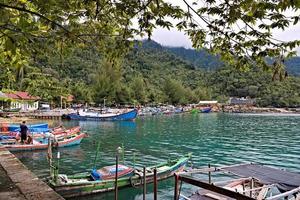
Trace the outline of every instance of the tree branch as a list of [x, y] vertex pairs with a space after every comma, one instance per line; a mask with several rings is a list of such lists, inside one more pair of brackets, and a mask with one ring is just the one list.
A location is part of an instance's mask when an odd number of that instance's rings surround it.
[[33, 15], [35, 15], [46, 20], [47, 21], [52, 23], [64, 30], [65, 32], [70, 33], [72, 33], [69, 30], [60, 24], [52, 20], [51, 20], [43, 15], [39, 13], [32, 11], [29, 10], [24, 8], [13, 6], [8, 5], [1, 3], [0, 2], [0, 7], [14, 9], [14, 10], [18, 10], [24, 12], [29, 13]]

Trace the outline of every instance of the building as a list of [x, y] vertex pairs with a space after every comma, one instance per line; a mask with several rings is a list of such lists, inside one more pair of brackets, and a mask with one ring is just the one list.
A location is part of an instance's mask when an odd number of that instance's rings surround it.
[[16, 91], [14, 91], [12, 92], [1, 93], [0, 96], [1, 98], [2, 96], [2, 109], [4, 110], [11, 111], [9, 110], [18, 111], [16, 110], [25, 111], [33, 111], [38, 109], [39, 102], [37, 101], [41, 98], [33, 96], [31, 96], [28, 92]]
[[231, 97], [229, 100], [229, 104], [232, 105], [255, 105], [256, 101], [255, 99], [247, 98], [243, 98], [245, 97], [239, 98]]

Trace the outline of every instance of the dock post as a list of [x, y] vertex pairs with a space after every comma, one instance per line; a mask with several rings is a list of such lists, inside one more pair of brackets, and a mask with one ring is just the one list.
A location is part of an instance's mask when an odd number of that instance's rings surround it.
[[179, 193], [178, 189], [180, 188], [178, 188], [179, 182], [179, 175], [175, 173], [174, 175], [175, 179], [175, 183], [174, 194], [174, 200], [178, 200], [179, 198]]
[[116, 155], [116, 166], [115, 181], [115, 198], [113, 199], [118, 200], [118, 159], [119, 161], [118, 152]]
[[250, 186], [250, 197], [251, 199], [253, 195], [252, 194], [252, 190], [254, 186], [254, 180], [252, 176]]
[[154, 200], [157, 200], [157, 170], [155, 167], [154, 172]]
[[208, 164], [209, 172], [208, 171], [209, 180], [209, 184], [211, 184], [211, 173], [210, 168], [211, 168], [210, 164]]
[[143, 200], [147, 199], [146, 198], [146, 167], [143, 167]]
[[117, 200], [118, 198], [118, 170], [119, 156], [120, 152], [121, 154], [122, 148], [120, 147], [119, 146], [116, 150], [116, 166], [115, 181], [115, 198], [113, 199]]

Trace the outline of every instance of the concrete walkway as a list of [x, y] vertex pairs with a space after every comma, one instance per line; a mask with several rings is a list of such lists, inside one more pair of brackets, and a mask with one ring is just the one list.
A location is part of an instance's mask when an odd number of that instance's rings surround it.
[[42, 181], [22, 164], [16, 157], [5, 148], [0, 146], [0, 179], [1, 177], [0, 186], [0, 200], [58, 200], [62, 200], [64, 199], [45, 183]]

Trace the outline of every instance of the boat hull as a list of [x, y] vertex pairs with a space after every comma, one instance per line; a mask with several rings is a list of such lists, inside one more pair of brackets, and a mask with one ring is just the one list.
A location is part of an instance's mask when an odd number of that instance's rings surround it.
[[213, 108], [209, 107], [208, 108], [204, 108], [200, 110], [202, 114], [203, 113], [207, 113], [211, 112], [211, 109]]
[[[66, 198], [72, 197], [106, 192], [114, 190], [115, 180], [112, 179], [108, 180], [94, 181], [74, 183], [59, 185], [55, 184], [54, 182], [50, 181], [50, 186], [54, 188], [54, 190], [62, 196]], [[178, 160], [178, 162], [171, 167], [164, 171], [157, 172], [157, 179], [158, 181], [166, 179], [173, 176], [174, 173], [182, 171], [187, 162], [189, 158], [185, 157]], [[123, 177], [118, 179], [118, 186], [119, 188], [132, 186], [136, 187], [142, 185], [143, 177], [140, 175], [135, 174], [135, 175], [127, 177]], [[149, 173], [145, 175], [147, 184], [153, 182], [154, 178], [153, 173]], [[83, 176], [87, 176], [89, 174], [85, 173], [87, 174]]]
[[113, 115], [114, 116], [108, 116], [104, 117], [98, 116], [87, 116], [89, 115], [84, 116], [74, 113], [69, 114], [64, 117], [71, 120], [80, 120], [84, 121], [85, 120], [102, 121], [126, 121], [133, 120], [136, 118], [138, 111], [135, 109], [134, 109], [130, 111], [125, 113]]
[[[10, 151], [28, 151], [39, 150], [43, 150], [48, 148], [48, 144], [46, 143], [39, 143], [37, 144], [19, 144], [5, 145], [4, 143], [3, 147], [4, 147]], [[77, 135], [74, 137], [60, 141], [54, 144], [54, 146], [59, 148], [63, 147], [67, 147], [80, 144], [85, 135], [86, 134], [82, 133], [78, 135]]]
[[[44, 132], [49, 131], [49, 128], [47, 123], [41, 123], [43, 124], [39, 124], [27, 125], [27, 126], [29, 130], [29, 131], [34, 132]], [[8, 131], [11, 132], [15, 132], [20, 131], [20, 125], [14, 124], [9, 124], [8, 127]]]

